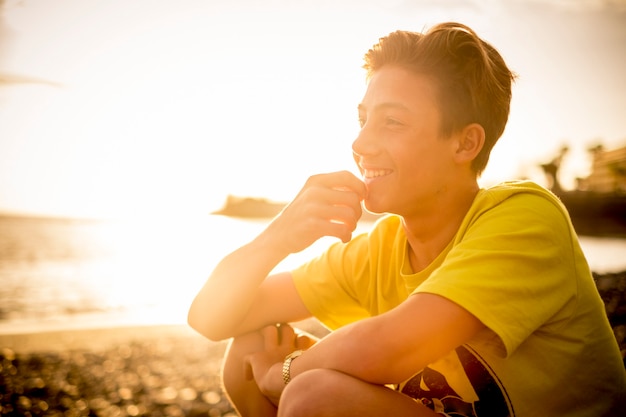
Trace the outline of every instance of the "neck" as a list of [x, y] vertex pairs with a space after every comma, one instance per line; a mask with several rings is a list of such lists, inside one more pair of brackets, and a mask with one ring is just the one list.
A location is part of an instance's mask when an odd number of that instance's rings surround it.
[[479, 189], [475, 182], [471, 187], [465, 187], [460, 193], [458, 188], [453, 191], [441, 193], [431, 205], [430, 209], [423, 209], [409, 216], [403, 216], [403, 222], [409, 246], [409, 258], [414, 272], [418, 272], [426, 268], [445, 248], [456, 234]]

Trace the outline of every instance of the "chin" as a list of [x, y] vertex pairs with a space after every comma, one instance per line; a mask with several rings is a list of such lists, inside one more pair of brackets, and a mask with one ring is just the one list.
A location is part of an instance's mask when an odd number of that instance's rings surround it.
[[367, 198], [364, 201], [364, 207], [369, 213], [377, 215], [384, 214], [388, 212], [384, 205], [379, 202], [373, 201]]

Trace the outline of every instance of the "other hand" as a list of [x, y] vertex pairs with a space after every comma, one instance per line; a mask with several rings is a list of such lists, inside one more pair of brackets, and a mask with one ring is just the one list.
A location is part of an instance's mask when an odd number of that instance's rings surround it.
[[303, 334], [296, 334], [294, 330], [291, 326], [284, 324], [276, 326], [268, 326], [261, 330], [264, 340], [264, 350], [250, 355], [246, 359], [246, 377], [249, 379], [254, 379], [262, 393], [274, 404], [277, 405], [285, 385], [282, 376], [282, 367], [285, 357], [290, 353], [296, 350], [305, 350], [312, 346], [317, 341]]

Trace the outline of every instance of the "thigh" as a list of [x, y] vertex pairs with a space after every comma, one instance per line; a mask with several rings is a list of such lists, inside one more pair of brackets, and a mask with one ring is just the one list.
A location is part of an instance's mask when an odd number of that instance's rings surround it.
[[323, 417], [340, 416], [380, 417], [393, 415], [394, 417], [409, 416], [414, 417], [441, 416], [415, 400], [401, 393], [384, 386], [369, 383], [340, 372], [326, 369], [318, 369], [303, 373], [295, 378], [285, 389], [279, 405], [278, 416], [300, 417], [309, 416]]

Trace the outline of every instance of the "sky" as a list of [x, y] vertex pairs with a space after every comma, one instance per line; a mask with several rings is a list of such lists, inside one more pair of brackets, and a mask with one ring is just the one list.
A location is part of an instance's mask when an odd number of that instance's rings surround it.
[[421, 31], [441, 21], [458, 21], [468, 25], [497, 48], [519, 77], [514, 87], [511, 113], [507, 129], [495, 148], [480, 184], [487, 186], [506, 179], [530, 178], [539, 182], [546, 181], [537, 164], [549, 162], [565, 144], [571, 148], [562, 168], [562, 181], [567, 188], [589, 173], [588, 148], [601, 143], [608, 150], [626, 145], [626, 0], [301, 0], [239, 0], [0, 0], [0, 212], [89, 217], [201, 215], [219, 208], [228, 193], [286, 201], [293, 198], [309, 175], [343, 169], [355, 171], [350, 145], [358, 133], [357, 106], [366, 88], [361, 56], [380, 38], [396, 29]]

